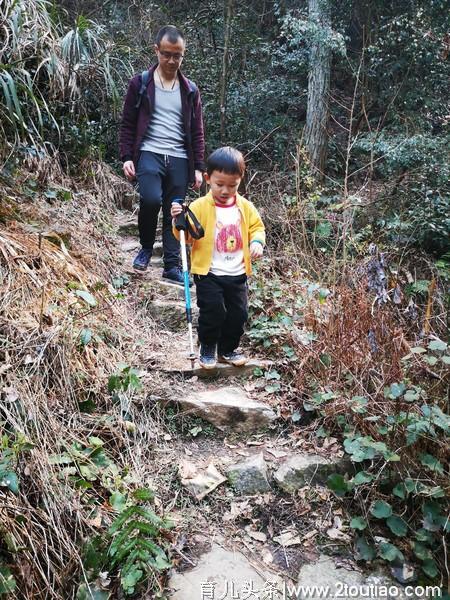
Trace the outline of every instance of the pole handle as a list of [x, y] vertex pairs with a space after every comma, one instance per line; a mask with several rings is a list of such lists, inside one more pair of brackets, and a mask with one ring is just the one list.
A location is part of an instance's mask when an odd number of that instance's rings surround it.
[[[179, 231], [186, 231], [187, 229], [187, 224], [185, 211], [183, 207], [183, 211], [179, 214], [177, 216], [175, 219], [175, 228]], [[175, 198], [172, 200], [172, 204], [176, 203], [181, 205], [183, 206], [185, 201], [185, 199], [183, 198]]]

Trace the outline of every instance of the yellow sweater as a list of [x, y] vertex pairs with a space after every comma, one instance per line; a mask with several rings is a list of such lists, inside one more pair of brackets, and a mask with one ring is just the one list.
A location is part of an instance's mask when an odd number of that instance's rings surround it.
[[[212, 261], [215, 240], [216, 218], [215, 201], [210, 191], [208, 194], [192, 202], [189, 207], [198, 219], [205, 232], [204, 237], [198, 240], [193, 239], [186, 231], [186, 242], [192, 244], [191, 257], [191, 273], [201, 275], [205, 275], [209, 272]], [[263, 223], [257, 210], [251, 202], [237, 194], [236, 199], [236, 204], [241, 214], [241, 230], [243, 246], [245, 269], [248, 276], [252, 273], [249, 246], [252, 241], [257, 241], [265, 245], [265, 231]], [[173, 232], [176, 238], [179, 239], [179, 232], [173, 227]]]

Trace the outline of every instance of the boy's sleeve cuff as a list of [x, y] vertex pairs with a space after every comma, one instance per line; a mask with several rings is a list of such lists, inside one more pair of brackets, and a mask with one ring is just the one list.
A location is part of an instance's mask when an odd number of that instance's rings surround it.
[[258, 239], [254, 239], [249, 242], [251, 243], [256, 242], [260, 244], [264, 247], [264, 243], [260, 240]]

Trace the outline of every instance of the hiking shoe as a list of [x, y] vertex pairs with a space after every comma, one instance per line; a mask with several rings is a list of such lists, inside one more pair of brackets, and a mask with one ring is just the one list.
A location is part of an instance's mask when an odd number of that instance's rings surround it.
[[[184, 286], [184, 278], [182, 269], [179, 267], [171, 267], [171, 268], [163, 270], [162, 277], [164, 279], [171, 283], [182, 286]], [[189, 278], [189, 287], [192, 287], [193, 283]]]
[[200, 347], [200, 353], [199, 360], [200, 366], [206, 369], [212, 369], [216, 367], [216, 349], [215, 345], [211, 345], [201, 344]]
[[219, 362], [227, 363], [236, 366], [242, 366], [247, 363], [248, 359], [243, 353], [237, 351], [233, 351], [227, 353], [219, 354]]
[[149, 264], [152, 254], [152, 250], [144, 248], [141, 249], [135, 258], [133, 262], [133, 266], [135, 270], [145, 271]]

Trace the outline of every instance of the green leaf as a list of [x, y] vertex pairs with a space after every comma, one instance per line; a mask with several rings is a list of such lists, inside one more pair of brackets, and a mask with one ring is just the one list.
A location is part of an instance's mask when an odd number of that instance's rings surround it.
[[83, 329], [82, 329], [79, 336], [80, 340], [80, 344], [85, 347], [91, 341], [92, 337], [92, 332], [89, 328], [85, 328]]
[[390, 385], [389, 396], [394, 399], [401, 397], [404, 392], [406, 388], [406, 386], [402, 383], [394, 383]]
[[281, 387], [280, 383], [276, 382], [275, 383], [265, 386], [265, 391], [269, 393], [275, 393], [279, 391], [280, 391]]
[[396, 515], [393, 515], [387, 519], [387, 524], [390, 530], [397, 536], [402, 537], [406, 535], [407, 531], [407, 525], [405, 521], [400, 517]]
[[378, 555], [382, 558], [390, 562], [397, 560], [402, 561], [404, 560], [404, 556], [398, 548], [392, 544], [386, 542], [382, 542], [378, 549]]
[[405, 499], [407, 492], [406, 493], [405, 487], [403, 483], [399, 483], [392, 490], [394, 495], [402, 499]]
[[111, 494], [110, 500], [110, 504], [115, 511], [118, 512], [122, 512], [126, 506], [127, 499], [126, 495], [123, 494], [119, 492], [115, 492]]
[[392, 509], [390, 504], [386, 502], [381, 500], [376, 500], [373, 504], [370, 509], [370, 513], [374, 516], [379, 519], [384, 519], [390, 517], [392, 514]]
[[97, 301], [92, 294], [84, 290], [75, 290], [75, 294], [81, 298], [87, 304], [92, 307], [98, 306], [97, 305]]
[[367, 413], [367, 409], [368, 399], [364, 397], [360, 396], [353, 396], [352, 399], [351, 410], [356, 413], [361, 414]]
[[359, 516], [360, 517], [353, 517], [350, 522], [350, 526], [352, 529], [363, 530], [368, 526], [367, 522], [364, 518]]
[[421, 464], [428, 468], [432, 471], [436, 472], [443, 476], [444, 470], [442, 465], [438, 459], [430, 454], [423, 453], [419, 455]]
[[341, 474], [334, 473], [329, 476], [327, 480], [327, 484], [330, 489], [335, 492], [337, 496], [342, 496], [349, 491], [351, 487]]
[[375, 549], [370, 545], [368, 543], [366, 539], [362, 537], [358, 537], [356, 541], [357, 559], [360, 560], [371, 561], [376, 557]]
[[360, 471], [354, 476], [353, 481], [354, 485], [359, 485], [370, 482], [374, 479], [373, 475], [365, 471]]
[[17, 495], [19, 492], [19, 483], [18, 478], [16, 473], [12, 471], [7, 472], [2, 474], [2, 477], [0, 481], [0, 486], [6, 487], [12, 492]]
[[413, 549], [414, 553], [417, 557], [418, 558], [423, 561], [428, 560], [432, 560], [432, 555], [431, 551], [424, 543], [418, 542], [413, 542]]
[[16, 581], [12, 573], [9, 568], [1, 564], [0, 565], [0, 595], [8, 594], [14, 591], [17, 586]]
[[204, 429], [200, 426], [195, 426], [189, 430], [189, 433], [194, 437], [195, 437], [200, 434], [203, 430]]
[[83, 583], [78, 588], [76, 596], [76, 600], [108, 600], [110, 597], [110, 593], [106, 591], [103, 591], [96, 587], [95, 583], [88, 583], [90, 584]]
[[145, 488], [139, 488], [132, 492], [133, 496], [136, 500], [146, 502], [150, 501], [154, 499], [154, 494], [151, 489]]
[[447, 345], [444, 341], [440, 340], [433, 340], [428, 344], [428, 348], [433, 351], [438, 351], [442, 352], [446, 350], [447, 349]]
[[450, 363], [450, 356], [445, 355], [441, 357], [442, 362], [447, 365], [449, 365]]
[[437, 565], [434, 559], [425, 559], [422, 565], [422, 569], [427, 576], [431, 578], [436, 578], [439, 572]]

